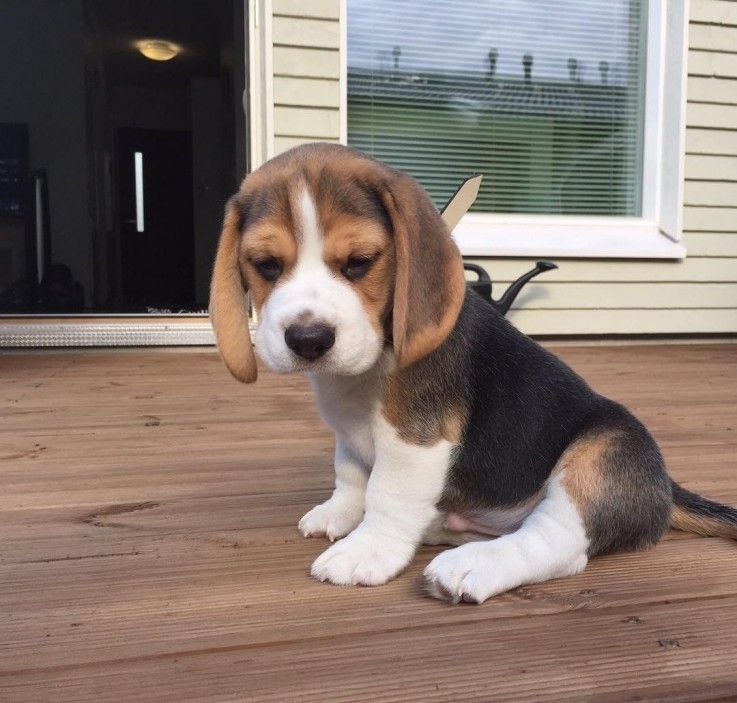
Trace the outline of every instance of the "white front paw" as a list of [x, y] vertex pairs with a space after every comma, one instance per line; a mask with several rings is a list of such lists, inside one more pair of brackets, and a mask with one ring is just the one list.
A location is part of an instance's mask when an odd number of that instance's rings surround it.
[[381, 585], [392, 579], [405, 569], [414, 555], [415, 546], [402, 543], [393, 542], [367, 531], [363, 532], [357, 531], [329, 548], [312, 564], [311, 575], [318, 580], [330, 582], [339, 585]]
[[334, 496], [324, 503], [315, 507], [302, 517], [298, 525], [300, 532], [306, 537], [321, 537], [325, 536], [332, 541], [345, 537], [359, 525], [363, 517], [363, 499], [356, 497], [337, 498]]
[[515, 586], [514, 580], [508, 572], [508, 568], [501, 559], [496, 559], [494, 544], [488, 541], [480, 543], [471, 543], [443, 552], [434, 558], [424, 571], [427, 592], [434, 597], [452, 603], [464, 602], [481, 603], [490, 597]]
[[513, 547], [503, 537], [498, 540], [471, 543], [443, 552], [433, 559], [424, 572], [426, 587], [431, 596], [453, 603], [463, 602], [481, 603], [493, 596], [523, 585], [579, 573], [586, 566], [587, 558], [585, 552], [559, 556], [546, 562], [531, 561], [524, 551]]

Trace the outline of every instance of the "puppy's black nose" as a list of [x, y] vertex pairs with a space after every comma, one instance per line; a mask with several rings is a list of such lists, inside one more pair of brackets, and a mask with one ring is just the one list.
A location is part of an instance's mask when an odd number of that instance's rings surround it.
[[334, 329], [324, 325], [304, 326], [292, 325], [285, 330], [285, 341], [288, 347], [296, 354], [308, 360], [314, 360], [324, 355], [335, 344], [335, 336]]

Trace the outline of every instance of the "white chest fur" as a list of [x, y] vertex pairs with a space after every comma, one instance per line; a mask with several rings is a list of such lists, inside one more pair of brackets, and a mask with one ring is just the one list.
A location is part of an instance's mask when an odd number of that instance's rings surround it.
[[320, 414], [325, 422], [335, 433], [337, 439], [342, 440], [355, 456], [368, 470], [373, 466], [375, 459], [375, 450], [373, 434], [374, 419], [379, 407], [382, 375], [386, 373], [380, 362], [367, 372], [358, 376], [336, 376], [324, 374], [311, 374], [309, 378], [314, 391]]

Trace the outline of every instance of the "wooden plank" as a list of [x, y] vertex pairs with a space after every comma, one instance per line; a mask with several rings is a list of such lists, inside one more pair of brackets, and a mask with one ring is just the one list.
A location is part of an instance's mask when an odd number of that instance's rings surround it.
[[737, 156], [737, 131], [732, 130], [702, 129], [690, 127], [686, 131], [686, 154], [705, 154]]
[[[559, 269], [547, 272], [538, 279], [542, 282], [587, 282], [610, 283], [637, 282], [641, 283], [668, 282], [676, 283], [687, 282], [714, 282], [729, 283], [737, 281], [737, 263], [734, 259], [724, 258], [701, 258], [693, 257], [677, 262], [651, 262], [638, 260], [616, 261], [603, 261], [559, 260]], [[490, 271], [493, 281], [511, 282], [531, 268], [531, 261], [522, 259], [489, 259], [469, 258], [468, 261], [479, 263]]]
[[340, 75], [340, 65], [339, 52], [333, 49], [328, 50], [275, 46], [273, 52], [274, 76], [312, 77], [317, 78], [338, 79]]
[[693, 27], [693, 23], [710, 23], [724, 25], [737, 26], [737, 7], [732, 0], [697, 0], [690, 3], [690, 21]]
[[713, 103], [726, 104], [737, 104], [737, 84], [734, 79], [721, 79], [712, 77], [690, 76], [687, 80], [687, 100], [695, 102]]
[[698, 231], [706, 231], [737, 232], [737, 207], [711, 207], [685, 206], [683, 214], [683, 227], [685, 230]]
[[273, 15], [283, 16], [338, 20], [340, 12], [340, 4], [339, 0], [309, 0], [309, 2], [302, 0], [272, 0]]
[[688, 256], [707, 257], [728, 257], [737, 259], [737, 231], [731, 232], [715, 232], [687, 231], [683, 233], [683, 240], [688, 252]]
[[340, 26], [338, 22], [315, 19], [274, 16], [273, 21], [273, 45], [329, 49], [338, 49], [340, 45]]
[[737, 183], [733, 182], [705, 181], [697, 181], [689, 180], [685, 182], [684, 191], [684, 205], [701, 206], [731, 207], [737, 204]]
[[[610, 283], [604, 286], [598, 283], [546, 283], [541, 277], [528, 284], [519, 295], [512, 308], [563, 310], [583, 309], [588, 310], [611, 310], [652, 309], [663, 310], [695, 308], [737, 308], [737, 283], [724, 284], [704, 283], [660, 283], [656, 284], [642, 283]], [[494, 291], [495, 296], [502, 295], [503, 285]]]
[[275, 135], [283, 136], [338, 139], [340, 132], [339, 109], [315, 109], [280, 106], [274, 106], [274, 127]]
[[[737, 674], [731, 664], [737, 640], [737, 559], [732, 542], [674, 534], [650, 552], [596, 558], [581, 575], [514, 590], [479, 607], [448, 607], [423, 596], [419, 583], [422, 568], [440, 549], [423, 547], [407, 572], [383, 588], [336, 588], [309, 579], [308, 566], [327, 543], [302, 539], [294, 526], [302, 513], [330, 494], [332, 437], [320, 421], [305, 377], [262, 374], [256, 385], [242, 387], [229, 377], [215, 352], [88, 352], [0, 353], [0, 531], [3, 535], [0, 563], [0, 701], [11, 703], [46, 701], [224, 701], [487, 700], [534, 701], [690, 701], [708, 689], [712, 700], [737, 696]], [[688, 487], [737, 504], [737, 446], [737, 344], [633, 347], [561, 347], [556, 351], [597, 389], [632, 407], [660, 441], [674, 477]]]
[[537, 335], [587, 335], [678, 334], [717, 333], [732, 334], [737, 333], [737, 307], [726, 309], [707, 309], [629, 310], [583, 309], [550, 311], [521, 309], [510, 312], [509, 319], [525, 333]]
[[[43, 678], [33, 679], [33, 672], [21, 672], [15, 679], [27, 697], [14, 696], [7, 701], [53, 700], [103, 703], [122, 699], [142, 701], [339, 701], [488, 701], [491, 690], [495, 700], [514, 702], [538, 700], [569, 703], [594, 700], [609, 703], [631, 700], [668, 703], [685, 703], [697, 700], [732, 701], [737, 694], [737, 680], [729, 657], [737, 643], [734, 622], [724, 615], [737, 605], [737, 599], [688, 604], [672, 604], [604, 612], [582, 610], [553, 617], [447, 626], [439, 616], [436, 623], [408, 630], [399, 643], [394, 629], [307, 642], [277, 642], [269, 648], [227, 647], [221, 651], [179, 652], [156, 658], [134, 658], [112, 662], [104, 667], [89, 665], [62, 670], [49, 667]], [[6, 695], [19, 692], [6, 687]]]
[[719, 105], [708, 103], [704, 103], [688, 102], [686, 112], [686, 123], [688, 127], [703, 127], [717, 129], [733, 129], [737, 123], [737, 105]]
[[737, 78], [737, 54], [733, 53], [710, 52], [693, 49], [688, 53], [688, 76], [700, 76], [724, 78]]
[[733, 53], [737, 52], [737, 27], [717, 24], [710, 24], [692, 23], [689, 27], [688, 41], [690, 49], [698, 49], [715, 52], [719, 51], [727, 53]]
[[731, 156], [699, 155], [687, 154], [685, 161], [685, 174], [686, 180], [695, 181], [737, 181], [737, 159]]
[[335, 80], [303, 78], [276, 76], [274, 80], [274, 101], [276, 105], [338, 108], [340, 103], [340, 92], [339, 81]]
[[[406, 575], [385, 587], [359, 595], [309, 580], [308, 566], [326, 544], [293, 536], [294, 529], [256, 529], [202, 534], [199, 520], [194, 529], [155, 542], [122, 538], [106, 547], [110, 553], [56, 558], [50, 556], [13, 561], [18, 576], [5, 584], [5, 593], [12, 595], [18, 617], [4, 626], [5, 647], [0, 677], [27, 668], [41, 656], [46, 666], [72, 667], [80, 662], [101, 664], [136, 657], [155, 658], [174, 651], [199, 651], [220, 647], [268, 647], [282, 641], [301, 642], [393, 629], [401, 600], [412, 629], [438, 623], [438, 603], [415, 595], [423, 567], [440, 549], [423, 548]], [[497, 621], [560, 614], [583, 607], [599, 610], [640, 607], [648, 603], [689, 599], [699, 578], [710, 584], [701, 591], [702, 598], [734, 598], [736, 570], [729, 543], [714, 539], [702, 544], [704, 557], [671, 577], [673, 565], [687, 562], [694, 552], [694, 539], [669, 539], [648, 554], [596, 559], [582, 575], [530, 588], [528, 598], [515, 593], [492, 600], [481, 613], [460, 609], [443, 617], [438, 624], [455, 625], [481, 620]], [[279, 580], [293, 585], [276, 621], [273, 609], [279, 607]], [[185, 579], [177, 580], [177, 562], [188, 566]], [[81, 638], [71, 623], [92, 625]], [[34, 586], [42, 574], [53, 580], [46, 588]], [[145, 523], [133, 522], [120, 529], [146, 530]], [[99, 584], [117, 580], [118, 586], [103, 592]], [[250, 607], [243, 608], [243, 591], [251, 595]], [[53, 640], [44, 644], [45, 633], [52, 633]], [[121, 600], [123, 589], [134, 595]], [[45, 544], [47, 556], [54, 546]], [[136, 617], [125, 617], [134, 608]], [[274, 501], [272, 513], [281, 507]], [[259, 534], [267, 538], [257, 545]], [[386, 607], [391, 598], [398, 604]], [[205, 525], [213, 524], [210, 514]]]
[[339, 143], [339, 139], [322, 139], [316, 140], [312, 138], [288, 137], [276, 137], [274, 143], [275, 155], [282, 153], [287, 150], [300, 145], [317, 141], [324, 141], [330, 143]]

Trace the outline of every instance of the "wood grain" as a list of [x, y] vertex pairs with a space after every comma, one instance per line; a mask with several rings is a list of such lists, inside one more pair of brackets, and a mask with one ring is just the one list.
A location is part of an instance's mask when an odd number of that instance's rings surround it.
[[[322, 540], [303, 540], [294, 527], [301, 514], [330, 493], [332, 438], [320, 422], [304, 378], [264, 373], [256, 386], [244, 387], [231, 380], [212, 351], [156, 351], [0, 354], [0, 701], [19, 701], [680, 701], [737, 699], [737, 544], [673, 533], [651, 552], [597, 558], [580, 576], [517, 589], [480, 606], [447, 606], [422, 595], [420, 573], [439, 548], [423, 548], [405, 575], [381, 588], [337, 588], [310, 580], [309, 564], [326, 545]], [[688, 488], [737, 504], [737, 345], [560, 348], [556, 350], [598, 390], [627, 404], [647, 423], [661, 444], [672, 474]]]

